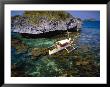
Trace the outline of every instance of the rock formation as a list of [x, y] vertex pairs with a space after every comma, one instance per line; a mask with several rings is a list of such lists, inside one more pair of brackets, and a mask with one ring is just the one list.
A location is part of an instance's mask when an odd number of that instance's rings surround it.
[[[79, 31], [81, 28], [82, 23], [81, 19], [72, 17], [72, 16], [69, 17], [64, 20], [58, 19], [57, 18], [55, 19], [56, 18], [53, 19], [48, 17], [47, 14], [42, 16], [36, 16], [35, 14], [33, 19], [31, 17], [32, 15], [33, 18], [33, 15], [30, 14], [31, 16], [27, 16], [28, 15], [24, 16], [26, 15], [21, 16], [17, 16], [11, 17], [11, 31], [13, 32], [17, 32], [23, 34], [34, 34], [32, 35], [44, 34], [56, 31], [57, 34], [59, 30], [60, 31], [68, 31], [66, 30], [71, 31]], [[30, 21], [33, 20], [34, 18], [34, 21]], [[37, 19], [37, 23], [36, 21]]]

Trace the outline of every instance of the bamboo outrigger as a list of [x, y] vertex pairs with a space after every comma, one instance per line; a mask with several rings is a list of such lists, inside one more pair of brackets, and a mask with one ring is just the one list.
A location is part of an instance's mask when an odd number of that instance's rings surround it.
[[[69, 38], [67, 39], [61, 40], [56, 42], [55, 44], [51, 46], [49, 51], [49, 55], [51, 55], [60, 51], [64, 49], [69, 53], [70, 52], [74, 50], [75, 49], [74, 45], [76, 44], [73, 44], [74, 40], [74, 39]], [[68, 37], [69, 37], [69, 33], [67, 32], [68, 33]]]
[[[49, 55], [53, 54], [62, 50], [65, 49], [68, 53], [75, 49], [73, 46], [72, 48], [73, 42], [70, 37], [69, 39], [68, 39], [66, 39], [59, 41], [56, 42], [55, 45], [52, 46], [53, 49], [51, 50], [49, 50]], [[70, 47], [71, 47], [71, 48], [70, 49]]]

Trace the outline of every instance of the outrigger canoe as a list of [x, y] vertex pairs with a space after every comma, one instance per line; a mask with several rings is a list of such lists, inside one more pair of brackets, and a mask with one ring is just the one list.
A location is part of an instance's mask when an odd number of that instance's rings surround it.
[[51, 46], [49, 51], [49, 55], [51, 55], [60, 51], [64, 49], [69, 53], [70, 52], [76, 48], [73, 46], [73, 41], [70, 37], [69, 39], [66, 39], [58, 41], [52, 46]]

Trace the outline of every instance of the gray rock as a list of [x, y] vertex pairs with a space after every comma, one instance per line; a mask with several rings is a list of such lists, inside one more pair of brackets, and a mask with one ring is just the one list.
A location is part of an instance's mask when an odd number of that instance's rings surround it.
[[23, 33], [34, 34], [39, 34], [48, 32], [53, 31], [60, 30], [58, 31], [62, 30], [66, 30], [71, 29], [75, 30], [75, 26], [77, 29], [76, 28], [77, 31], [81, 29], [82, 25], [81, 27], [82, 23], [82, 21], [77, 19], [78, 18], [72, 18], [74, 19], [71, 18], [66, 21], [56, 21], [50, 20], [52, 21], [47, 21], [47, 20], [45, 17], [40, 24], [33, 25], [27, 21], [25, 20], [28, 19], [22, 16], [18, 17], [20, 18], [12, 19], [11, 29], [13, 29], [10, 31], [15, 32]]

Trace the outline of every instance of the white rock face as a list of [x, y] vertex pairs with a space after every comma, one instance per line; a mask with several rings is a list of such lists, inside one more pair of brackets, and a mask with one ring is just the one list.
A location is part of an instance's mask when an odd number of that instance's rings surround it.
[[80, 20], [74, 19], [69, 19], [69, 21], [54, 21], [50, 20], [52, 21], [46, 21], [44, 18], [43, 22], [38, 25], [37, 24], [35, 25], [30, 24], [32, 23], [26, 22], [26, 18], [24, 17], [19, 17], [21, 18], [13, 19], [12, 21], [11, 28], [12, 30], [10, 31], [15, 32], [23, 33], [34, 34], [39, 34], [48, 32], [53, 31], [60, 30], [64, 30], [71, 29], [77, 26], [78, 29], [81, 28], [82, 22]]

